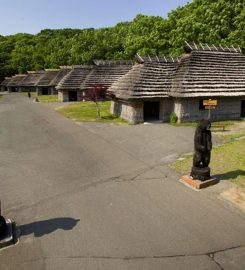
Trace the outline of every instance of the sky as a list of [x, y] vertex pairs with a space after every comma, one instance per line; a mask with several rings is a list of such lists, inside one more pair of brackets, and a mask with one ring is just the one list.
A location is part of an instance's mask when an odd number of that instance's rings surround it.
[[126, 21], [130, 21], [139, 13], [147, 15], [161, 16], [166, 18], [168, 13], [179, 6], [182, 6], [191, 1], [185, 0], [0, 0], [0, 35], [9, 35], [19, 33], [26, 33], [35, 34], [39, 32], [43, 29], [80, 28], [96, 28], [113, 26], [120, 22]]

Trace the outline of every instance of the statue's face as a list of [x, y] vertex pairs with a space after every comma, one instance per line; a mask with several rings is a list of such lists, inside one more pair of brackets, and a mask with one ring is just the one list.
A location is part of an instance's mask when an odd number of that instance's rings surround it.
[[198, 125], [202, 130], [210, 130], [211, 126], [211, 122], [209, 120], [204, 119], [200, 120], [200, 121]]

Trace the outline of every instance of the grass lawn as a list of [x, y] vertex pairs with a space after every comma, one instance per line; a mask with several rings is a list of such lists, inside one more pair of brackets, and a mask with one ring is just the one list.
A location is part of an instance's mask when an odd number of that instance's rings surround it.
[[53, 102], [60, 102], [58, 98], [58, 95], [42, 95], [37, 97], [40, 102], [48, 103]]
[[[34, 98], [38, 97], [36, 98], [38, 98], [39, 102], [46, 103], [53, 103], [51, 102], [55, 103], [60, 102], [58, 98], [58, 95], [43, 95], [37, 96], [36, 93], [37, 92], [29, 92], [31, 93], [31, 97]], [[28, 92], [19, 92], [23, 95], [27, 97], [28, 97]]]
[[76, 121], [89, 121], [102, 122], [123, 123], [127, 123], [126, 121], [120, 118], [114, 116], [110, 114], [110, 101], [107, 101], [103, 102], [99, 102], [101, 110], [101, 119], [97, 118], [97, 115], [96, 106], [94, 102], [80, 102], [63, 107], [60, 107], [56, 109], [57, 111], [66, 117]]
[[[221, 179], [227, 180], [231, 180], [232, 182], [236, 184], [240, 187], [244, 189], [245, 187], [245, 140], [244, 136], [237, 140], [239, 137], [239, 135], [230, 137], [231, 138], [225, 138], [225, 142], [229, 139], [229, 141], [220, 146], [217, 147], [212, 150], [211, 157], [210, 167], [212, 176], [215, 176]], [[191, 170], [192, 164], [192, 155], [188, 155], [183, 157], [183, 159], [177, 161], [171, 165], [172, 168], [181, 173], [185, 174], [189, 174]]]

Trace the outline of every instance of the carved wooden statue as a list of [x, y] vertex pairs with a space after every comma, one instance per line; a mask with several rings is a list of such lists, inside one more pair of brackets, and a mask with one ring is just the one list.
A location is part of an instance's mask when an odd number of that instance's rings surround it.
[[194, 139], [194, 146], [193, 165], [192, 170], [190, 175], [194, 178], [192, 179], [197, 179], [203, 181], [210, 179], [210, 169], [208, 166], [210, 162], [211, 153], [212, 145], [212, 140], [210, 128], [211, 128], [211, 122], [208, 120], [203, 120], [200, 120], [196, 129]]

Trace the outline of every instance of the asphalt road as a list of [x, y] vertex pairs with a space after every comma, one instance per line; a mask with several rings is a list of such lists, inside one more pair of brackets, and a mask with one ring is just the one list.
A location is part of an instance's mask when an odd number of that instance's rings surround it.
[[0, 269], [36, 270], [43, 269], [52, 270], [95, 269], [118, 270], [206, 269], [245, 270], [245, 218], [244, 213], [219, 198], [216, 192], [224, 183], [200, 192], [193, 191], [177, 181], [180, 176], [169, 169], [167, 165], [183, 153], [191, 151], [194, 130], [190, 128], [176, 128], [166, 125], [112, 126], [108, 125], [76, 124], [53, 111], [49, 106], [33, 102], [18, 94], [9, 94], [0, 100], [0, 194], [4, 217], [14, 219], [21, 234], [18, 245], [0, 250]]

